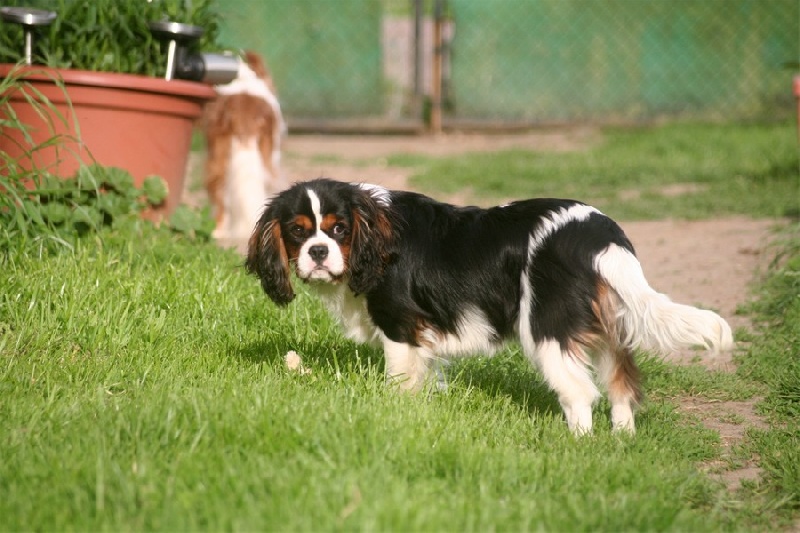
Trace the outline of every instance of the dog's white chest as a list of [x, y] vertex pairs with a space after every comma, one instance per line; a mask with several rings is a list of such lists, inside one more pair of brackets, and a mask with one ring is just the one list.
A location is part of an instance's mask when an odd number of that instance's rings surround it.
[[363, 296], [355, 297], [349, 289], [346, 284], [333, 285], [325, 284], [320, 284], [315, 287], [327, 310], [342, 326], [346, 337], [359, 343], [380, 344], [380, 331], [370, 318], [366, 305], [366, 300]]

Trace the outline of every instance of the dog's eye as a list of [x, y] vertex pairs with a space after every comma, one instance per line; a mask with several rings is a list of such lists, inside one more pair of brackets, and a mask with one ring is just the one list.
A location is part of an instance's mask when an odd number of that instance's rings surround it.
[[337, 223], [332, 227], [331, 231], [334, 236], [340, 236], [345, 234], [347, 229], [345, 225], [342, 223]]
[[303, 238], [305, 235], [305, 228], [299, 225], [294, 225], [289, 230], [292, 236], [299, 238]]

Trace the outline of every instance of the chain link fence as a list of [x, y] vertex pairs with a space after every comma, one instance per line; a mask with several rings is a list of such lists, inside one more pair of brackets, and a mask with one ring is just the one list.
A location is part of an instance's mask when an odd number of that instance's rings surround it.
[[764, 119], [790, 116], [794, 107], [791, 82], [800, 54], [800, 0], [228, 0], [220, 6], [225, 14], [221, 37], [231, 46], [259, 51], [270, 65], [291, 127], [298, 129], [420, 129], [434, 119], [446, 127], [485, 126], [504, 127], [576, 122], [625, 123], [672, 117], [727, 119]]

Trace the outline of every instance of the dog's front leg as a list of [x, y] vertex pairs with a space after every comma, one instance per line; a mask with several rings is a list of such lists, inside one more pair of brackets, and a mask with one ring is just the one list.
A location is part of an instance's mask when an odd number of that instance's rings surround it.
[[386, 368], [386, 384], [398, 386], [400, 390], [415, 392], [422, 389], [429, 375], [429, 364], [432, 358], [428, 350], [403, 343], [397, 343], [384, 337], [383, 343]]

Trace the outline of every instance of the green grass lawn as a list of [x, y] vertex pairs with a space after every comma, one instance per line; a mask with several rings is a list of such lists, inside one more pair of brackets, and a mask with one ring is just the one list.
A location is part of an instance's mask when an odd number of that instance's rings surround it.
[[[597, 406], [595, 435], [577, 439], [568, 432], [556, 400], [513, 345], [494, 358], [472, 358], [451, 368], [452, 386], [444, 394], [401, 396], [384, 388], [381, 352], [345, 340], [315, 299], [304, 292], [285, 311], [275, 308], [243, 269], [241, 257], [210, 244], [144, 225], [128, 225], [79, 238], [71, 249], [41, 254], [34, 242], [1, 250], [0, 272], [0, 530], [217, 530], [518, 531], [769, 530], [786, 527], [800, 512], [800, 393], [800, 239], [797, 226], [780, 236], [784, 256], [758, 291], [751, 313], [765, 325], [748, 335], [736, 374], [711, 373], [699, 367], [677, 367], [642, 356], [648, 399], [637, 419], [638, 434], [631, 438], [610, 434], [606, 404]], [[688, 394], [718, 400], [763, 397], [759, 407], [770, 427], [749, 430], [738, 456], [758, 457], [764, 476], [732, 494], [704, 470], [723, 456], [719, 435], [677, 409], [678, 399]], [[661, 129], [637, 133], [634, 149], [611, 134], [608, 154], [575, 154], [574, 173], [567, 164], [553, 179], [572, 187], [569, 176], [593, 168], [583, 157], [604, 159], [603, 168], [625, 167], [627, 176], [638, 175], [630, 159], [667, 145]], [[798, 178], [795, 170], [779, 172], [741, 198], [741, 213], [763, 215], [790, 209], [787, 181]], [[750, 155], [733, 162], [717, 159], [733, 175], [752, 176], [750, 136], [733, 127], [732, 137], [718, 142]], [[471, 156], [475, 176], [517, 159], [552, 157], [515, 153]], [[642, 173], [668, 165], [691, 174], [694, 144], [689, 143], [659, 165], [642, 164]], [[798, 155], [780, 152], [786, 128], [773, 130], [769, 165], [788, 170]], [[287, 370], [282, 357], [291, 349], [301, 354], [309, 375]], [[424, 172], [462, 165], [461, 159], [415, 161]], [[712, 185], [723, 179], [710, 163], [699, 161], [697, 174], [714, 175]], [[593, 184], [575, 185], [576, 197], [596, 192]], [[521, 180], [516, 187], [520, 197], [531, 192]], [[646, 184], [618, 182], [618, 187], [645, 188]], [[665, 134], [683, 139], [676, 125]], [[514, 172], [524, 176], [524, 160]], [[510, 188], [497, 194], [518, 195]]]
[[500, 153], [475, 153], [453, 158], [427, 159], [401, 154], [389, 158], [389, 163], [413, 167], [412, 184], [433, 194], [468, 190], [484, 203], [523, 197], [568, 197], [590, 202], [616, 219], [705, 218], [719, 215], [738, 214], [767, 217], [800, 215], [800, 179], [798, 175], [797, 127], [793, 124], [744, 125], [673, 124], [656, 128], [612, 129], [605, 131], [601, 142], [585, 150], [564, 153], [512, 150]]

